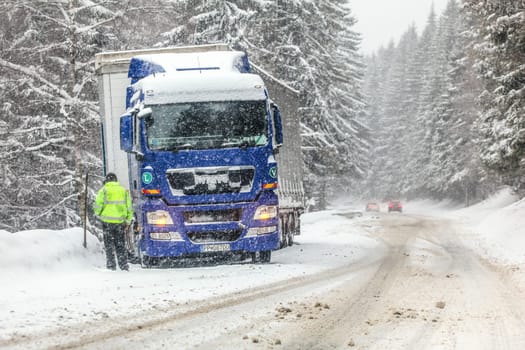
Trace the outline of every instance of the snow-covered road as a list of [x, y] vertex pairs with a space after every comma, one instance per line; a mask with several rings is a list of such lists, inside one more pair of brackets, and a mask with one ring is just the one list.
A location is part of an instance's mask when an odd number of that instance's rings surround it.
[[364, 349], [525, 349], [525, 299], [508, 277], [505, 270], [482, 259], [462, 242], [461, 228], [447, 220], [405, 215], [381, 215], [381, 227], [372, 233], [388, 249], [368, 255], [341, 267], [279, 283], [264, 286], [196, 304], [185, 311], [176, 308], [158, 312], [156, 320], [144, 324], [140, 321], [114, 332], [95, 332], [95, 336], [67, 344], [91, 349], [106, 348], [139, 349], [143, 348], [222, 349], [344, 349], [351, 345]]
[[[2, 242], [11, 240], [10, 249], [0, 246], [11, 257], [3, 260], [2, 280], [10, 282], [0, 285], [0, 348], [19, 349], [68, 348], [110, 349], [161, 348], [194, 349], [339, 349], [351, 347], [362, 349], [525, 349], [525, 315], [523, 260], [506, 265], [489, 254], [486, 246], [482, 248], [480, 235], [456, 212], [452, 215], [423, 215], [419, 213], [366, 215], [361, 218], [350, 218], [348, 209], [304, 215], [303, 232], [293, 247], [274, 252], [272, 265], [256, 265], [245, 263], [187, 268], [143, 270], [136, 266], [129, 272], [110, 272], [103, 269], [104, 258], [96, 241], [90, 241], [88, 253], [66, 244], [59, 250], [47, 246], [53, 235], [79, 237], [81, 233], [73, 229], [66, 233], [49, 231], [22, 233], [32, 238], [27, 251], [39, 264], [13, 258], [18, 242], [12, 236], [2, 237]], [[63, 254], [46, 253], [55, 250]]]
[[[241, 328], [224, 330], [224, 335], [208, 342], [193, 344], [198, 349], [258, 348], [249, 342], [255, 340], [265, 344], [261, 348], [275, 348], [280, 344], [286, 349], [343, 349], [354, 346], [360, 349], [525, 349], [525, 301], [522, 293], [508, 276], [508, 269], [494, 265], [480, 257], [462, 241], [468, 236], [461, 225], [450, 220], [406, 215], [381, 215], [381, 229], [370, 232], [389, 248], [378, 260], [364, 259], [358, 262], [341, 277], [339, 283], [323, 293], [303, 294], [303, 299], [291, 298], [282, 306], [265, 304], [258, 306], [268, 310], [264, 317], [249, 318]], [[169, 344], [169, 338], [163, 338], [164, 344]]]

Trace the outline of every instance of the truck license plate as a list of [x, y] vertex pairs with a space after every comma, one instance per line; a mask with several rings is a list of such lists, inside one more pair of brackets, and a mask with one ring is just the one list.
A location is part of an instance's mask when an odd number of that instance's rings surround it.
[[202, 252], [225, 252], [230, 251], [230, 245], [228, 244], [208, 244], [202, 246]]

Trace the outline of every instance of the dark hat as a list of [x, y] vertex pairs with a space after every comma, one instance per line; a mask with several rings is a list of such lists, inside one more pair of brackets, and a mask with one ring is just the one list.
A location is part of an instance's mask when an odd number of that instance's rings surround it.
[[109, 172], [111, 173], [107, 173], [105, 179], [104, 183], [111, 182], [115, 182], [117, 181], [117, 177], [116, 174]]

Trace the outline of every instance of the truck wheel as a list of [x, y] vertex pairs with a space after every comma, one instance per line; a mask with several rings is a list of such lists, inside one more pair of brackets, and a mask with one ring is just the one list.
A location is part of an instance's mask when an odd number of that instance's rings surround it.
[[155, 258], [150, 257], [146, 255], [142, 255], [139, 249], [139, 256], [140, 264], [142, 268], [150, 268], [154, 265], [155, 261]]
[[128, 254], [128, 262], [133, 264], [137, 264], [139, 261], [137, 250], [136, 238], [134, 229], [130, 226], [126, 226], [124, 234], [125, 236], [125, 242], [126, 250]]
[[290, 231], [288, 234], [288, 246], [293, 246], [294, 240], [294, 235], [293, 231]]
[[279, 232], [279, 246], [281, 249], [287, 246], [287, 239], [286, 235], [284, 231], [285, 225], [283, 221], [283, 220], [282, 216], [279, 220], [279, 228], [278, 226]]
[[301, 228], [300, 221], [300, 215], [298, 214], [296, 215], [294, 215], [294, 227], [293, 232], [294, 230], [294, 235], [300, 235], [301, 233], [301, 231], [300, 226]]
[[267, 250], [269, 251], [261, 251], [260, 254], [260, 258], [262, 263], [270, 263], [271, 261], [271, 250]]
[[295, 223], [293, 219], [291, 219], [291, 215], [288, 221], [287, 243], [288, 246], [293, 246], [294, 236], [294, 229]]
[[151, 264], [149, 260], [149, 257], [145, 256], [141, 256], [140, 263], [142, 268], [151, 268]]
[[265, 251], [253, 252], [251, 253], [252, 263], [259, 263], [257, 262], [266, 263], [270, 263], [271, 259], [271, 250], [267, 250], [269, 251]]

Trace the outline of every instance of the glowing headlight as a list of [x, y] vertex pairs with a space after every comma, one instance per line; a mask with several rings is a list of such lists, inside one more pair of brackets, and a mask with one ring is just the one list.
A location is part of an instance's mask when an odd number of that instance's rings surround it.
[[277, 206], [261, 206], [256, 209], [254, 216], [254, 220], [268, 220], [277, 217]]
[[147, 215], [147, 220], [148, 224], [155, 225], [163, 226], [166, 225], [173, 225], [173, 221], [171, 217], [167, 211], [161, 210], [157, 210], [159, 211], [152, 212], [148, 212]]
[[177, 241], [181, 241], [183, 240], [181, 235], [177, 232], [151, 232], [149, 237], [153, 240], [164, 240]]

